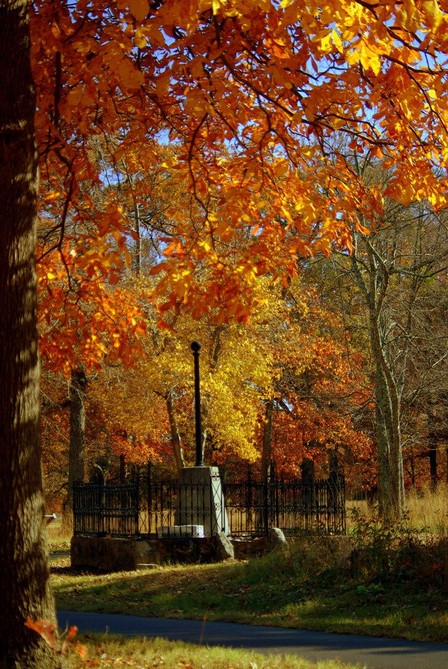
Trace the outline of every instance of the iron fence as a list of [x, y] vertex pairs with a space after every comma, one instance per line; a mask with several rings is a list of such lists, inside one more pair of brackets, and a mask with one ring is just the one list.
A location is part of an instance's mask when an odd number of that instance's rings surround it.
[[137, 480], [122, 484], [85, 484], [75, 483], [73, 489], [74, 529], [75, 535], [115, 536], [120, 537], [138, 536], [140, 532], [139, 516], [140, 498], [139, 486]]
[[304, 533], [344, 534], [346, 530], [345, 501], [345, 484], [342, 476], [308, 482], [300, 481], [285, 481], [275, 477], [265, 482], [254, 480], [250, 476], [241, 481], [227, 481], [222, 484], [222, 499], [217, 501], [210, 493], [209, 486], [202, 484], [182, 484], [177, 481], [157, 481], [148, 477], [138, 478], [125, 484], [75, 484], [74, 489], [74, 532], [78, 535], [140, 536], [175, 536], [179, 518], [182, 518], [182, 526], [190, 528], [193, 533], [196, 526], [207, 526], [207, 518], [213, 517], [209, 508], [212, 503], [226, 509], [219, 517], [222, 527], [212, 526], [210, 534], [224, 530], [232, 536], [265, 536], [271, 527], [279, 527], [288, 535]]
[[241, 483], [235, 482], [225, 484], [226, 508], [232, 535], [246, 535], [263, 536], [271, 526], [281, 528], [285, 534], [291, 535], [305, 533], [344, 534], [346, 529], [345, 518], [345, 487], [343, 477], [331, 480], [317, 480], [312, 482], [296, 481], [287, 481], [275, 479], [267, 482], [254, 481], [249, 478]]

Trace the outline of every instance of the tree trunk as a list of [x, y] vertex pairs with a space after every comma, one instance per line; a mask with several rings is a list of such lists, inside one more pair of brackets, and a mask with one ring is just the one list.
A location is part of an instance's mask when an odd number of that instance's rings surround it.
[[437, 454], [437, 442], [432, 434], [429, 446], [430, 477], [430, 487], [433, 492], [437, 491], [438, 483], [438, 477]]
[[435, 426], [435, 418], [433, 410], [434, 400], [431, 398], [428, 403], [427, 413], [428, 433], [429, 458], [430, 470], [430, 487], [433, 492], [437, 491], [438, 478], [437, 453], [438, 441]]
[[272, 454], [273, 428], [273, 423], [274, 401], [271, 399], [266, 402], [265, 415], [265, 420], [263, 430], [262, 453], [261, 469], [262, 481], [266, 482], [268, 479], [270, 464], [271, 466]]
[[166, 397], [166, 403], [169, 420], [171, 436], [171, 440], [173, 447], [177, 469], [180, 472], [185, 466], [184, 456], [181, 439], [178, 428], [176, 418], [172, 395], [169, 391]]
[[375, 382], [376, 418], [375, 422], [378, 450], [378, 464], [379, 476], [378, 489], [380, 513], [386, 522], [394, 522], [400, 520], [403, 514], [405, 501], [402, 451], [399, 410], [399, 401], [394, 382], [380, 346], [380, 339], [378, 332], [374, 330], [371, 334], [372, 351], [376, 362]]
[[87, 383], [86, 373], [81, 367], [72, 370], [71, 376], [69, 393], [70, 405], [70, 425], [69, 458], [68, 489], [65, 511], [66, 519], [69, 524], [72, 522], [73, 502], [73, 483], [83, 483], [85, 479], [85, 460], [84, 456], [85, 436], [85, 395]]
[[301, 467], [302, 497], [306, 519], [307, 524], [309, 519], [314, 514], [315, 494], [315, 466], [313, 460], [304, 457]]
[[30, 43], [28, 21], [28, 5], [21, 0], [2, 1], [0, 5], [0, 216], [0, 433], [1, 450], [0, 467], [0, 591], [2, 599], [0, 610], [0, 669], [43, 669], [60, 666], [60, 660], [38, 634], [25, 626], [26, 619], [55, 621], [54, 604], [50, 591], [40, 453], [38, 436], [39, 412], [39, 369], [37, 343], [35, 249], [37, 163], [34, 139], [34, 121], [35, 101], [30, 64]]
[[[352, 257], [352, 265], [356, 282], [363, 293], [368, 310], [369, 322], [369, 337], [372, 356], [375, 402], [375, 425], [378, 453], [378, 493], [380, 514], [386, 523], [396, 522], [401, 519], [404, 510], [405, 498], [401, 432], [400, 397], [396, 374], [389, 363], [384, 333], [383, 313], [384, 302], [389, 283], [390, 275], [384, 262], [379, 256], [369, 239], [365, 239], [366, 260], [360, 263], [356, 250]], [[367, 275], [364, 279], [361, 267], [367, 270]]]

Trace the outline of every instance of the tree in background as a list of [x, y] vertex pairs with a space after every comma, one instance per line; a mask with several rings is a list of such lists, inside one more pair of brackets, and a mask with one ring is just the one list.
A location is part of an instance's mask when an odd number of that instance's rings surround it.
[[[362, 373], [362, 357], [349, 347], [337, 317], [320, 306], [318, 294], [294, 281], [287, 290], [260, 280], [259, 289], [264, 298], [247, 324], [215, 324], [211, 315], [195, 320], [183, 313], [173, 319], [170, 328], [158, 329], [156, 309], [148, 320], [147, 334], [143, 339], [144, 356], [131, 368], [115, 364], [105, 367], [91, 384], [88, 404], [95, 404], [94, 420], [101, 416], [111, 450], [125, 456], [127, 461], [142, 464], [151, 459], [173, 470], [194, 462], [193, 370], [190, 344], [193, 338], [201, 341], [202, 416], [206, 461], [239, 471], [251, 463], [265, 474], [271, 461], [275, 459], [279, 471], [296, 474], [304, 458], [327, 463], [329, 451], [338, 451], [341, 464], [369, 458], [369, 440], [357, 425], [370, 392]], [[270, 405], [276, 408], [270, 421], [265, 416]]]
[[[179, 469], [194, 461], [193, 366], [190, 343], [197, 338], [202, 346], [200, 354], [203, 437], [207, 460], [215, 463], [224, 462], [228, 457], [251, 461], [257, 457], [255, 440], [259, 419], [260, 400], [269, 394], [272, 381], [272, 351], [268, 351], [259, 338], [259, 323], [265, 316], [259, 307], [250, 325], [228, 324], [215, 324], [212, 314], [195, 321], [187, 313], [176, 316], [169, 328], [158, 329], [158, 313], [154, 308], [152, 318], [148, 318], [148, 336], [143, 340], [144, 357], [131, 369], [126, 371], [120, 367], [109, 367], [92, 386], [93, 396], [100, 402], [102, 397], [108, 407], [109, 420], [116, 434], [129, 434], [128, 446], [120, 440], [120, 447], [130, 461], [159, 459]], [[146, 440], [147, 448], [140, 453], [137, 447]]]
[[364, 416], [368, 409], [371, 393], [370, 384], [365, 375], [363, 355], [351, 344], [340, 316], [320, 299], [319, 286], [312, 286], [305, 281], [295, 281], [282, 293], [285, 307], [280, 329], [271, 343], [276, 362], [276, 374], [273, 394], [266, 406], [266, 418], [262, 437], [263, 447], [262, 474], [266, 477], [270, 460], [274, 461], [278, 471], [291, 475], [299, 475], [303, 461], [311, 461], [320, 466], [320, 472], [327, 474], [329, 458], [338, 459], [341, 466], [346, 465], [350, 480], [353, 462], [361, 463], [371, 457], [372, 444], [369, 435], [364, 432]]
[[384, 516], [392, 520], [400, 517], [403, 512], [405, 495], [404, 486], [403, 451], [408, 448], [415, 456], [415, 446], [421, 427], [422, 399], [429, 412], [431, 392], [435, 397], [444, 388], [446, 335], [446, 328], [440, 322], [436, 333], [428, 327], [428, 321], [437, 322], [433, 292], [441, 296], [438, 287], [444, 274], [448, 252], [448, 239], [444, 212], [438, 213], [426, 202], [403, 205], [389, 198], [390, 175], [381, 161], [367, 159], [363, 161], [352, 154], [353, 163], [366, 182], [380, 187], [385, 196], [382, 212], [373, 209], [369, 216], [362, 216], [361, 222], [366, 232], [353, 230], [353, 248], [350, 254], [335, 253], [323, 269], [322, 279], [327, 271], [334, 285], [327, 289], [327, 298], [339, 304], [347, 326], [360, 342], [365, 341], [370, 350], [370, 368], [375, 404], [374, 428], [378, 454], [378, 488], [380, 508]]

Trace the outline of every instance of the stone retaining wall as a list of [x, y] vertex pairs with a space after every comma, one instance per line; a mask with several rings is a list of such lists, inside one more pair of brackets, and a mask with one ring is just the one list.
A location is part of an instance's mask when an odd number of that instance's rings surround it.
[[212, 537], [198, 538], [194, 537], [184, 538], [175, 538], [125, 539], [105, 537], [73, 536], [71, 543], [71, 567], [78, 569], [90, 569], [106, 571], [125, 571], [154, 566], [169, 562], [180, 563], [205, 563], [221, 561], [234, 558], [245, 559], [250, 556], [263, 555], [277, 546], [287, 544], [281, 530], [272, 529], [267, 537], [253, 540], [231, 540], [223, 534]]

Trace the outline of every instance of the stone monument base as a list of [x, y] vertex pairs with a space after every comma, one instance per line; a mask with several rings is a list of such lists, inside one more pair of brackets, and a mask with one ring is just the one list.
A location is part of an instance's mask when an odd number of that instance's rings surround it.
[[215, 536], [221, 533], [229, 535], [229, 526], [219, 471], [217, 467], [202, 467], [183, 468], [179, 475], [180, 489], [176, 517], [176, 525], [183, 526], [203, 526], [205, 537]]

